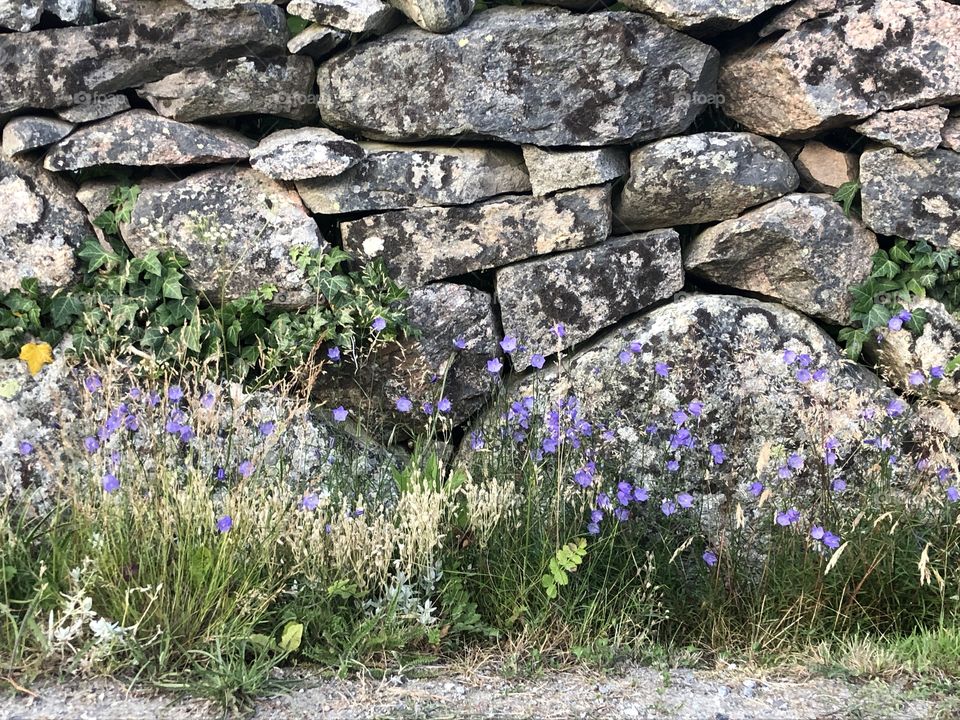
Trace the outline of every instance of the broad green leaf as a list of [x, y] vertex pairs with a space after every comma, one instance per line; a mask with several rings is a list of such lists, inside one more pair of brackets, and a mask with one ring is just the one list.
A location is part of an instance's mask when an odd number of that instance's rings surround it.
[[302, 641], [304, 627], [302, 623], [290, 621], [283, 628], [279, 645], [281, 650], [287, 653], [292, 653], [299, 649]]
[[63, 294], [52, 298], [47, 309], [54, 327], [59, 328], [68, 326], [73, 320], [81, 315], [84, 309], [83, 303], [76, 295], [68, 294]]

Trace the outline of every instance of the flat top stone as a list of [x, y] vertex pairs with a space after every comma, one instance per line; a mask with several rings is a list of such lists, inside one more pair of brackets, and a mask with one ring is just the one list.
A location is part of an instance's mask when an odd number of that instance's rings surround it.
[[907, 110], [899, 110], [880, 112], [863, 122], [853, 126], [853, 129], [865, 136], [901, 150], [910, 154], [919, 154], [937, 147], [943, 141], [941, 132], [949, 114], [948, 108], [936, 106]]
[[52, 109], [78, 104], [78, 98], [108, 94], [160, 78], [181, 68], [247, 54], [267, 56], [284, 52], [288, 36], [283, 12], [275, 5], [251, 4], [216, 12], [191, 11], [140, 15], [82, 27], [59, 28], [28, 33], [0, 34], [0, 57], [4, 58], [5, 72], [0, 73], [0, 115], [26, 108]]
[[522, 148], [524, 162], [529, 172], [534, 195], [542, 195], [561, 189], [567, 189], [604, 183], [629, 174], [629, 163], [626, 151], [621, 148], [606, 148], [575, 150], [552, 150], [525, 144]]
[[498, 7], [472, 16], [468, 23], [443, 36], [407, 26], [376, 42], [359, 45], [319, 65], [319, 105], [322, 119], [331, 126], [354, 129], [369, 137], [386, 140], [419, 140], [448, 136], [488, 137], [543, 146], [612, 144], [643, 141], [685, 130], [703, 106], [701, 95], [714, 92], [717, 52], [712, 48], [662, 25], [640, 13], [602, 12], [580, 15], [553, 7]]
[[465, 207], [429, 207], [389, 212], [341, 223], [341, 234], [345, 248], [359, 258], [382, 257], [389, 271], [408, 287], [422, 286], [430, 281], [503, 265], [513, 261], [557, 251], [587, 246], [605, 239], [610, 232], [610, 187], [596, 187], [558, 193], [546, 198], [512, 196]]
[[348, 39], [349, 34], [345, 31], [320, 24], [313, 24], [291, 38], [287, 45], [288, 51], [295, 54], [299, 53], [307, 55], [315, 59], [321, 59], [326, 56]]
[[719, 81], [719, 91], [725, 98], [724, 111], [748, 129], [766, 135], [782, 137], [808, 137], [821, 130], [847, 125], [879, 111], [955, 102], [960, 96], [960, 6], [938, 0], [865, 0], [839, 9], [835, 13], [803, 23], [773, 42], [764, 43], [724, 59]]
[[57, 115], [64, 120], [75, 123], [90, 122], [102, 119], [130, 109], [129, 99], [125, 95], [119, 94], [101, 95], [82, 92], [73, 97], [77, 104], [56, 110]]
[[754, 18], [773, 7], [789, 2], [789, 0], [625, 0], [625, 4], [630, 8], [648, 13], [671, 27], [696, 35], [710, 35], [734, 28]]
[[834, 193], [845, 183], [856, 179], [859, 171], [858, 157], [852, 153], [845, 153], [817, 141], [808, 141], [804, 145], [794, 162], [801, 179], [801, 184], [804, 188], [813, 192], [821, 192]]
[[145, 110], [133, 110], [81, 128], [52, 147], [46, 155], [44, 166], [51, 170], [72, 170], [101, 165], [114, 164], [138, 166], [196, 164], [228, 160], [246, 159], [255, 143], [236, 132], [182, 123], [159, 116]]
[[714, 221], [734, 217], [745, 209], [782, 195], [795, 189], [800, 181], [797, 172], [786, 153], [772, 141], [750, 133], [730, 132], [706, 132], [660, 140], [634, 150], [630, 155], [631, 174], [616, 207], [616, 217], [624, 226], [638, 230]]
[[250, 154], [251, 165], [268, 176], [280, 179], [291, 180], [338, 175], [354, 165], [364, 157], [364, 151], [358, 144], [328, 129], [307, 127], [277, 131], [264, 138]]
[[54, 118], [37, 116], [20, 116], [10, 120], [3, 128], [2, 142], [4, 151], [10, 155], [14, 155], [49, 145], [63, 138], [73, 130], [74, 124]]
[[287, 12], [293, 15], [341, 30], [354, 33], [372, 32], [377, 33], [385, 32], [399, 23], [402, 16], [393, 8], [380, 0], [291, 0], [287, 6]]
[[521, 155], [514, 150], [484, 147], [450, 147], [426, 145], [409, 146], [372, 142], [360, 142], [366, 157], [338, 177], [298, 181], [297, 187], [305, 203], [315, 213], [331, 214], [360, 211], [397, 209], [435, 205], [454, 205], [469, 204], [497, 195], [530, 191], [530, 182]]

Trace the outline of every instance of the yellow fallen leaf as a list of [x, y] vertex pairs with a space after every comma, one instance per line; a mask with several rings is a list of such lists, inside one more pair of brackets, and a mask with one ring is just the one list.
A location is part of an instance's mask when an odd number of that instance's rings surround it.
[[26, 362], [31, 375], [36, 375], [45, 365], [53, 362], [52, 348], [48, 343], [44, 342], [38, 343], [34, 342], [30, 342], [23, 345], [18, 358]]

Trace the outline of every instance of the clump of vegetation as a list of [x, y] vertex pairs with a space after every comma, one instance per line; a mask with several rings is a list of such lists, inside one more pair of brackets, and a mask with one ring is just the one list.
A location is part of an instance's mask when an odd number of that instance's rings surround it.
[[[107, 239], [86, 238], [78, 254], [84, 264], [82, 279], [77, 285], [45, 296], [34, 278], [24, 280], [21, 287], [0, 297], [0, 357], [16, 357], [24, 343], [37, 340], [54, 346], [66, 332], [73, 336], [73, 350], [81, 357], [101, 361], [111, 357], [140, 357], [159, 363], [185, 359], [207, 365], [221, 375], [250, 382], [272, 382], [306, 367], [322, 346], [351, 349], [372, 341], [371, 326], [375, 320], [386, 324], [376, 332], [379, 339], [395, 339], [411, 332], [401, 304], [407, 293], [388, 276], [381, 262], [371, 262], [358, 269], [349, 269], [350, 256], [336, 247], [324, 252], [294, 247], [290, 256], [316, 297], [312, 305], [294, 309], [271, 306], [277, 288], [265, 284], [240, 298], [210, 297], [197, 290], [188, 277], [188, 261], [171, 250], [155, 250], [134, 258], [119, 237], [119, 226], [128, 221], [137, 195], [136, 187], [115, 189], [110, 208], [95, 220]], [[200, 231], [213, 231], [207, 223]]]

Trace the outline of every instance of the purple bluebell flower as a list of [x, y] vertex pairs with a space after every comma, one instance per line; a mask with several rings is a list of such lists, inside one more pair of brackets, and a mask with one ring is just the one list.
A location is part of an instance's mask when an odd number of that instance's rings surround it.
[[518, 346], [518, 342], [517, 338], [509, 335], [507, 335], [498, 343], [504, 352], [509, 354], [515, 352]]
[[411, 400], [407, 396], [402, 396], [397, 399], [395, 404], [396, 410], [402, 413], [409, 413], [412, 409], [413, 405]]
[[795, 452], [789, 455], [787, 460], [787, 464], [792, 470], [797, 471], [802, 470], [804, 466], [804, 460], [802, 456]]
[[503, 368], [503, 364], [499, 358], [492, 358], [487, 361], [486, 366], [487, 372], [491, 374], [499, 374]]
[[215, 396], [212, 392], [208, 391], [202, 395], [200, 399], [200, 403], [203, 408], [208, 410], [211, 409], [214, 404], [215, 400]]
[[687, 492], [683, 492], [678, 494], [676, 498], [678, 505], [682, 508], [688, 509], [692, 507], [694, 500], [693, 496]]
[[937, 477], [940, 482], [945, 482], [951, 477], [951, 471], [948, 467], [942, 466], [937, 470]]
[[813, 377], [809, 370], [805, 368], [799, 368], [795, 374], [795, 378], [798, 382], [803, 383], [807, 383], [812, 381]]
[[906, 404], [898, 398], [894, 398], [886, 407], [886, 412], [890, 417], [894, 418], [898, 417], [904, 413], [906, 409]]
[[125, 417], [124, 422], [126, 429], [131, 432], [137, 432], [140, 426], [138, 417], [134, 414], [130, 414]]
[[828, 376], [827, 370], [824, 368], [819, 368], [813, 373], [812, 377], [813, 381], [818, 382], [822, 382], [826, 380]]
[[451, 411], [452, 405], [451, 401], [446, 397], [442, 397], [439, 401], [437, 405], [437, 409], [442, 413], [447, 413]]
[[930, 369], [930, 376], [935, 379], [942, 379], [946, 376], [942, 366], [935, 366]]
[[917, 386], [922, 385], [926, 382], [926, 378], [922, 370], [913, 370], [908, 375], [908, 383], [912, 386]]
[[649, 498], [649, 490], [645, 487], [639, 486], [635, 486], [633, 490], [633, 500], [636, 502], [646, 502]]
[[595, 535], [599, 534], [600, 530], [599, 524], [592, 522], [587, 525], [587, 530], [590, 535]]
[[189, 425], [185, 425], [180, 428], [179, 434], [179, 438], [181, 442], [187, 444], [196, 436], [193, 430]]
[[485, 445], [483, 435], [481, 431], [475, 431], [470, 434], [471, 448], [475, 451], [483, 449]]
[[314, 493], [308, 493], [303, 496], [301, 503], [303, 509], [312, 511], [317, 509], [319, 502], [319, 496]]
[[270, 436], [274, 431], [275, 427], [275, 423], [272, 421], [266, 421], [259, 424], [258, 431], [261, 436], [266, 437]]
[[679, 471], [680, 466], [679, 462], [675, 459], [671, 459], [666, 462], [666, 468], [670, 473]]
[[545, 357], [540, 353], [533, 353], [530, 358], [530, 365], [537, 369], [542, 369], [545, 364]]
[[574, 480], [580, 487], [588, 487], [592, 484], [595, 471], [595, 462], [590, 461], [575, 472]]
[[183, 398], [184, 394], [182, 388], [178, 385], [173, 385], [168, 388], [167, 395], [168, 400], [172, 402], [177, 402]]
[[161, 399], [160, 395], [155, 391], [150, 391], [147, 402], [150, 407], [156, 407], [159, 403]]
[[596, 503], [597, 507], [604, 510], [612, 510], [612, 503], [608, 495], [604, 492], [600, 492], [597, 496]]
[[555, 454], [558, 448], [558, 440], [552, 436], [547, 436], [542, 442], [541, 447], [543, 451], [548, 454]]
[[633, 355], [627, 350], [622, 350], [618, 355], [619, 362], [624, 365], [632, 361]]
[[808, 368], [812, 363], [812, 359], [810, 355], [806, 353], [798, 355], [798, 363], [801, 368]]
[[140, 388], [132, 387], [129, 392], [128, 395], [131, 399], [136, 400], [140, 398], [142, 394]]
[[629, 349], [632, 353], [639, 354], [643, 353], [643, 345], [641, 341], [634, 340], [629, 343]]
[[702, 556], [703, 561], [709, 566], [712, 567], [716, 565], [718, 561], [718, 556], [714, 552], [710, 550], [706, 550]]
[[780, 512], [776, 513], [776, 523], [781, 526], [785, 527], [791, 525], [799, 520], [800, 514], [796, 508], [791, 507], [791, 508], [784, 512]]
[[327, 358], [334, 362], [339, 362], [341, 359], [341, 349], [337, 346], [333, 346], [327, 349]]
[[458, 350], [464, 350], [466, 347], [466, 341], [463, 336], [459, 336], [453, 340], [453, 346]]
[[903, 324], [903, 320], [898, 316], [894, 316], [888, 320], [887, 325], [888, 329], [892, 331], [898, 331], [902, 329]]
[[558, 323], [553, 326], [552, 331], [558, 338], [564, 338], [566, 333], [565, 330], [565, 325], [562, 323]]
[[716, 465], [721, 465], [725, 460], [724, 448], [720, 444], [714, 443], [709, 446], [709, 451], [711, 455], [713, 463]]
[[690, 402], [688, 406], [688, 410], [693, 417], [699, 418], [702, 414], [703, 407], [703, 403], [697, 400], [695, 400]]
[[837, 477], [832, 481], [831, 486], [834, 493], [838, 493], [842, 492], [847, 489], [847, 484], [845, 479], [841, 477]]
[[632, 501], [633, 487], [629, 482], [622, 481], [618, 483], [617, 490], [617, 499], [620, 505], [627, 505]]
[[946, 495], [948, 500], [952, 503], [957, 502], [960, 498], [960, 492], [956, 487], [951, 485], [946, 490]]
[[425, 401], [421, 406], [421, 410], [423, 414], [428, 415], [432, 415], [434, 411], [434, 407], [433, 403], [429, 401]]
[[650, 423], [646, 426], [645, 431], [648, 435], [653, 435], [657, 434], [658, 430], [658, 425]]
[[678, 409], [671, 414], [671, 418], [676, 426], [680, 426], [684, 425], [689, 418], [686, 413]]
[[222, 466], [218, 466], [216, 472], [215, 476], [218, 481], [223, 481], [226, 477], [226, 470]]
[[664, 362], [657, 362], [655, 365], [655, 371], [657, 375], [663, 378], [667, 378], [669, 374], [671, 369], [670, 365]]
[[759, 497], [763, 493], [764, 487], [762, 483], [758, 481], [753, 481], [749, 487], [749, 492], [755, 497]]
[[84, 381], [84, 388], [90, 393], [94, 393], [102, 388], [102, 382], [99, 376], [95, 374], [87, 376]]
[[332, 414], [334, 421], [340, 423], [345, 421], [349, 415], [349, 411], [341, 405], [336, 408], [332, 411]]
[[29, 456], [34, 451], [34, 447], [29, 441], [23, 440], [18, 444], [18, 450], [21, 456]]
[[664, 515], [668, 517], [676, 512], [677, 508], [676, 503], [672, 500], [668, 499], [664, 499], [661, 504], [661, 511]]
[[117, 477], [112, 472], [108, 472], [103, 476], [102, 483], [102, 489], [108, 493], [112, 493], [119, 489], [120, 483]]
[[232, 529], [233, 525], [233, 518], [229, 515], [226, 515], [219, 517], [216, 523], [216, 528], [218, 532], [223, 533], [227, 533]]
[[597, 523], [601, 522], [604, 517], [603, 511], [599, 509], [595, 509], [591, 511], [591, 522]]
[[824, 531], [824, 535], [822, 540], [823, 544], [832, 549], [837, 549], [841, 542], [841, 538], [829, 531]]
[[90, 453], [94, 453], [100, 448], [100, 444], [97, 439], [91, 436], [89, 436], [84, 439], [83, 444], [85, 449]]
[[785, 349], [783, 355], [783, 362], [788, 365], [792, 365], [796, 361], [798, 356], [796, 352], [790, 349]]
[[791, 472], [788, 466], [783, 465], [778, 468], [778, 477], [781, 479], [786, 479], [791, 477]]
[[110, 461], [111, 465], [115, 467], [119, 465], [121, 460], [120, 452], [116, 451], [112, 451], [110, 455]]
[[820, 526], [815, 525], [811, 527], [810, 534], [811, 537], [816, 540], [821, 540], [824, 536], [824, 529]]
[[241, 476], [245, 478], [249, 478], [253, 474], [254, 470], [254, 465], [251, 460], [245, 460], [239, 464], [238, 468], [238, 472]]
[[603, 432], [601, 438], [606, 442], [613, 442], [616, 436], [613, 430], [608, 429]]
[[371, 329], [376, 332], [381, 332], [386, 329], [387, 323], [385, 319], [379, 316], [374, 318], [371, 324]]
[[622, 523], [622, 522], [626, 522], [629, 518], [629, 510], [623, 507], [619, 507], [614, 509], [612, 513], [615, 519]]

